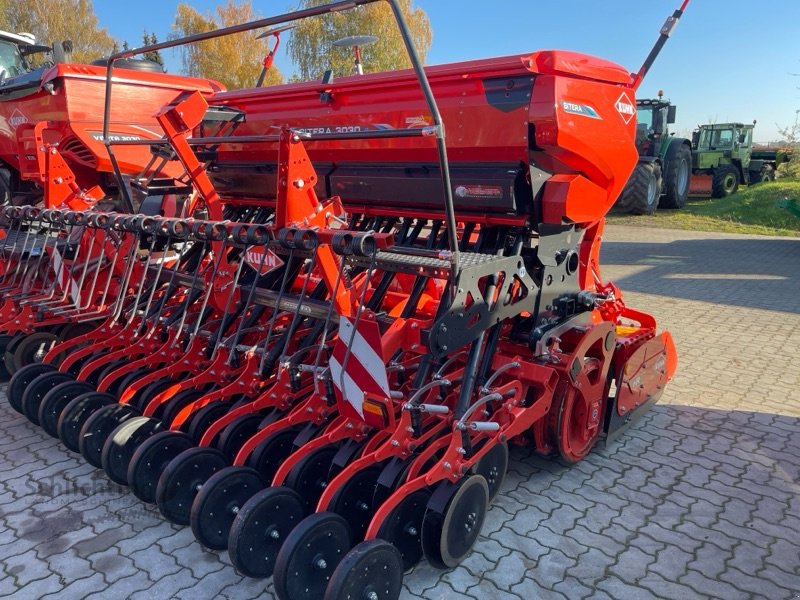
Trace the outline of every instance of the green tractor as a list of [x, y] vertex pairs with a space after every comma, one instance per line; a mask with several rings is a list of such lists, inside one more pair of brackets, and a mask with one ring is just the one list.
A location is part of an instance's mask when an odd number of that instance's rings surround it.
[[684, 207], [688, 196], [691, 173], [691, 145], [688, 139], [676, 137], [668, 131], [668, 125], [675, 123], [676, 106], [663, 99], [663, 93], [659, 91], [658, 99], [637, 99], [637, 114], [636, 145], [639, 152], [639, 161], [621, 194], [616, 204], [617, 209], [635, 214], [653, 214], [658, 207], [677, 209]]
[[709, 194], [716, 199], [734, 194], [737, 190], [740, 184], [750, 184], [774, 180], [776, 164], [774, 157], [753, 158], [753, 132], [756, 121], [751, 124], [729, 123], [702, 125], [693, 133], [692, 174], [691, 194]]

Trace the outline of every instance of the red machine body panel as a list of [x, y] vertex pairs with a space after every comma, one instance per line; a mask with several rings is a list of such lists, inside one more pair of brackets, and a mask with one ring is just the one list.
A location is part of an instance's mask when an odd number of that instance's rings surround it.
[[[112, 172], [112, 167], [102, 140], [103, 116], [107, 70], [103, 67], [77, 64], [58, 64], [43, 73], [40, 81], [32, 83], [28, 89], [0, 96], [0, 160], [19, 171], [17, 129], [21, 124], [48, 121], [48, 127], [45, 133], [45, 142], [59, 145], [59, 150], [80, 177], [81, 172], [87, 176], [92, 172]], [[163, 135], [154, 118], [155, 113], [184, 90], [197, 90], [207, 95], [224, 90], [222, 85], [212, 81], [167, 74], [116, 69], [113, 84], [110, 124], [110, 134], [120, 139], [158, 139]], [[137, 173], [150, 159], [149, 149], [145, 146], [119, 147], [116, 153], [123, 173]]]
[[[268, 132], [273, 125], [286, 125], [305, 129], [313, 133], [344, 133], [377, 129], [404, 129], [428, 126], [431, 122], [417, 78], [411, 70], [338, 78], [331, 84], [310, 82], [227, 92], [216, 95], [210, 102], [236, 107], [247, 112], [247, 122], [236, 132], [243, 135]], [[436, 66], [426, 69], [446, 125], [450, 157], [452, 161], [491, 162], [526, 160], [527, 132], [521, 125], [526, 118], [533, 73], [525, 69], [518, 56]], [[414, 139], [385, 139], [313, 144], [311, 149], [317, 161], [328, 162], [342, 161], [342, 151], [346, 161], [367, 162], [432, 162], [438, 160], [432, 143]], [[220, 159], [257, 160], [263, 157], [262, 148], [234, 146], [220, 151]], [[488, 112], [491, 116], [494, 132], [490, 139], [486, 128], [472, 126], [477, 119], [486, 118]], [[332, 96], [330, 103], [320, 101], [320, 93], [328, 89]], [[494, 107], [487, 98], [487, 93], [497, 99]]]
[[[545, 51], [528, 54], [429, 67], [426, 72], [444, 122], [455, 197], [464, 205], [473, 199], [475, 211], [497, 206], [500, 196], [514, 199], [505, 205], [509, 212], [529, 213], [530, 203], [520, 202], [519, 173], [527, 179], [530, 164], [552, 176], [544, 188], [544, 201], [564, 208], [566, 219], [582, 223], [600, 218], [613, 203], [637, 161], [632, 144], [635, 122], [628, 111], [635, 103], [629, 75], [621, 66], [581, 54], [559, 51]], [[429, 138], [313, 140], [314, 133], [331, 134], [378, 130], [395, 130], [425, 127], [433, 124], [416, 77], [411, 70], [340, 78], [329, 84], [313, 82], [218, 93], [209, 102], [246, 112], [246, 120], [237, 130], [237, 136], [270, 134], [280, 127], [289, 127], [313, 134], [307, 145], [309, 156], [327, 183], [326, 195], [341, 195], [344, 200], [357, 201], [361, 194], [390, 202], [403, 200], [397, 194], [417, 192], [429, 201], [438, 183], [436, 150]], [[221, 195], [274, 197], [274, 175], [268, 168], [277, 162], [277, 142], [230, 143], [219, 146], [212, 176]], [[414, 185], [386, 186], [386, 177], [400, 177], [391, 169], [400, 169]], [[442, 208], [435, 202], [429, 208]]]

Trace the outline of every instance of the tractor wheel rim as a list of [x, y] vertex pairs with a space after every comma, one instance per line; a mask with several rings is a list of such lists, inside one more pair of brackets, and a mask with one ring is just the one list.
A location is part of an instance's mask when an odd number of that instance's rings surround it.
[[689, 176], [688, 178], [688, 165], [686, 161], [682, 160], [679, 164], [678, 168], [677, 179], [677, 188], [679, 195], [683, 195], [688, 187]]
[[723, 186], [726, 192], [727, 193], [731, 193], [735, 186], [735, 176], [729, 173], [725, 178], [723, 182]]
[[656, 182], [654, 178], [651, 178], [648, 183], [647, 196], [647, 202], [648, 206], [652, 206], [656, 199]]

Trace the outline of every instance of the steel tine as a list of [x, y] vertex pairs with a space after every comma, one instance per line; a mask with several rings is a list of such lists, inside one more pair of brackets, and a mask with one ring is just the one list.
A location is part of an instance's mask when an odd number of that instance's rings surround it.
[[[99, 245], [100, 252], [96, 262], [90, 288], [86, 298], [86, 305], [82, 306], [79, 302], [76, 308], [79, 310], [87, 310], [93, 303], [93, 299], [100, 273], [104, 265], [107, 265], [107, 271], [109, 279], [116, 265], [117, 253], [113, 252], [112, 260], [110, 266], [105, 260], [103, 252], [110, 240], [110, 236], [109, 227], [103, 231], [102, 238], [103, 238]], [[105, 302], [105, 293], [97, 304], [98, 308], [104, 306]], [[98, 228], [95, 228], [95, 236], [98, 232]], [[87, 228], [90, 226], [87, 222]]]
[[[121, 229], [121, 241], [131, 237], [136, 238], [131, 241], [131, 245], [128, 256], [126, 258], [126, 269], [123, 274], [122, 280], [119, 287], [120, 292], [116, 300], [112, 318], [112, 323], [117, 323], [121, 317], [124, 311], [127, 299], [125, 292], [131, 285], [131, 279], [135, 270], [137, 259], [136, 255], [138, 248], [138, 236], [134, 236], [131, 232], [125, 229]], [[143, 281], [147, 274], [145, 269], [143, 271], [142, 277], [137, 283], [137, 289], [144, 285]], [[118, 217], [112, 217], [115, 221]], [[111, 227], [116, 226], [113, 222]]]
[[48, 246], [55, 248], [55, 244], [50, 242], [53, 232], [57, 229], [61, 230], [62, 221], [61, 214], [54, 209], [49, 209], [40, 213], [41, 218], [40, 225], [46, 220], [50, 223], [41, 236], [41, 249], [38, 245], [39, 237], [34, 235], [29, 253], [38, 248], [38, 256], [33, 260], [28, 260], [25, 266], [26, 271], [21, 280], [21, 288], [16, 297], [20, 299], [20, 305], [28, 304], [34, 302], [46, 302], [54, 297], [59, 288], [55, 277], [52, 284], [48, 284], [48, 276], [46, 272], [41, 282], [41, 290], [28, 300], [42, 270]]
[[[22, 256], [23, 230], [23, 220], [22, 211], [17, 207], [5, 207], [4, 211], [4, 215], [10, 222], [9, 234], [3, 240], [2, 249], [3, 257], [8, 261], [2, 277], [3, 288], [4, 290], [11, 286], [16, 267]], [[8, 237], [13, 231], [13, 244], [8, 244]], [[17, 217], [13, 216], [16, 211]]]
[[[31, 232], [34, 230], [33, 223], [38, 216], [40, 228], [43, 222], [40, 210], [36, 215], [29, 219], [30, 223], [26, 231], [24, 240], [19, 255], [19, 259], [16, 266], [14, 276], [12, 277], [11, 286], [16, 287], [22, 280], [20, 273], [24, 274], [27, 270], [26, 266], [28, 261], [24, 260], [25, 253], [28, 252], [28, 243], [31, 237]], [[19, 276], [19, 280], [16, 278]]]
[[[146, 263], [142, 269], [142, 274], [139, 280], [135, 296], [131, 306], [130, 313], [131, 319], [135, 319], [137, 314], [140, 312], [140, 304], [148, 279], [149, 271]], [[155, 239], [152, 239], [149, 253], [151, 254], [155, 244]], [[138, 257], [136, 252], [134, 252], [134, 262], [138, 262]], [[147, 313], [143, 313], [142, 320], [143, 321]], [[138, 245], [134, 245], [134, 249], [136, 249]], [[128, 231], [135, 231], [132, 229], [128, 229]], [[124, 222], [122, 226], [126, 226]]]
[[[75, 275], [78, 268], [84, 276], [89, 262], [81, 262], [81, 242], [85, 237], [89, 237], [88, 243], [89, 247], [87, 251], [87, 261], [93, 247], [93, 238], [86, 231], [86, 227], [81, 227], [80, 238], [72, 258], [72, 261], [68, 270], [65, 283], [60, 298], [55, 298], [55, 292], [59, 287], [56, 285], [46, 301], [39, 303], [40, 308], [66, 303], [71, 296], [74, 303], [77, 301], [80, 286], [75, 283]], [[70, 218], [70, 213], [64, 213], [62, 215], [67, 233], [67, 239], [69, 239], [78, 227], [77, 221], [69, 222]], [[52, 243], [53, 253], [59, 253], [56, 240]], [[61, 257], [59, 264], [63, 267], [64, 261], [64, 257], [59, 254]], [[56, 284], [58, 283], [59, 273], [55, 273]], [[76, 289], [73, 289], [73, 285], [77, 285]]]
[[[30, 255], [37, 246], [38, 235], [34, 235], [31, 241], [31, 247], [29, 251], [26, 243], [21, 256], [28, 251], [29, 259], [21, 263], [23, 272], [17, 285], [17, 290], [13, 297], [23, 299], [27, 296], [36, 282], [37, 274], [41, 272], [40, 269], [45, 253], [47, 236], [43, 238], [43, 247], [36, 258], [31, 259]], [[43, 226], [45, 218], [45, 211], [39, 212], [40, 222], [40, 227]], [[47, 280], [46, 277], [42, 282], [42, 291], [47, 292]], [[54, 223], [51, 221], [50, 229]]]
[[[85, 229], [93, 229], [96, 236], [101, 229], [103, 233], [103, 239], [99, 246], [101, 251], [97, 258], [93, 259], [93, 272], [91, 286], [85, 300], [85, 306], [80, 301], [80, 293], [78, 297], [78, 301], [71, 307], [63, 309], [55, 309], [51, 311], [64, 316], [85, 319], [105, 315], [108, 311], [105, 304], [114, 270], [118, 261], [119, 252], [112, 252], [110, 265], [106, 260], [102, 251], [110, 243], [114, 246], [114, 237], [110, 225], [107, 221], [105, 227], [101, 226], [101, 222], [97, 217], [98, 213], [92, 213], [87, 219]], [[93, 302], [95, 291], [104, 265], [106, 274], [105, 285], [101, 298]], [[90, 310], [93, 304], [97, 307], [96, 310]], [[82, 285], [78, 287], [82, 290]]]
[[[166, 250], [158, 264], [153, 280], [153, 284], [150, 289], [144, 310], [144, 317], [140, 325], [139, 334], [149, 338], [157, 331], [165, 303], [167, 299], [163, 298], [164, 302], [159, 301], [158, 308], [152, 318], [150, 319], [152, 303], [161, 278], [166, 260]], [[156, 236], [153, 232], [147, 254], [144, 258], [145, 263], [144, 270], [149, 273], [150, 260], [154, 252], [156, 241]], [[170, 276], [165, 293], [167, 293], [179, 267], [180, 261], [177, 259], [170, 272]], [[137, 223], [140, 239], [144, 237], [145, 233], [143, 225], [144, 223], [141, 218]], [[169, 225], [170, 221], [164, 221], [167, 226], [167, 232], [170, 240], [173, 236], [173, 230]], [[145, 331], [148, 320], [152, 321], [152, 326], [149, 330]], [[189, 227], [186, 223], [181, 221], [184, 227]]]
[[298, 299], [296, 309], [293, 315], [292, 320], [285, 336], [284, 342], [280, 352], [280, 360], [282, 361], [285, 357], [288, 346], [302, 318], [301, 314], [304, 302], [307, 297], [308, 286], [317, 261], [317, 255], [318, 243], [314, 236], [313, 252], [308, 262], [307, 272], [302, 285]]
[[[213, 286], [209, 285], [204, 295], [199, 313], [193, 329], [189, 336], [189, 341], [195, 338], [199, 331], [211, 294]], [[222, 241], [219, 256], [214, 258], [212, 271], [210, 277], [211, 281], [215, 280], [221, 266], [222, 262], [226, 255], [226, 251], [229, 239], [228, 231]], [[216, 337], [215, 345], [219, 344], [221, 334], [221, 330]], [[213, 246], [212, 251], [213, 254]]]
[[[168, 281], [162, 297], [158, 302], [158, 307], [155, 315], [153, 319], [154, 324], [158, 324], [162, 322], [162, 318], [163, 312], [167, 305], [171, 290], [173, 289], [176, 276], [181, 267], [180, 253], [177, 253], [175, 260], [175, 264], [171, 267]], [[161, 260], [159, 272], [159, 278], [160, 276], [161, 270], [166, 261], [166, 250]], [[158, 329], [154, 326], [147, 335], [150, 336], [154, 334]], [[155, 234], [153, 234], [154, 238], [155, 240]], [[173, 344], [175, 343], [173, 339]]]
[[[231, 366], [236, 355], [235, 350], [239, 342], [244, 324], [247, 311], [252, 304], [255, 293], [257, 274], [250, 289], [235, 332], [231, 339], [230, 347], [231, 349], [226, 360], [226, 365]], [[247, 244], [245, 244], [231, 287], [231, 292], [226, 300], [226, 305], [223, 314], [228, 314], [233, 298], [235, 289], [239, 287], [239, 282], [244, 265], [246, 261]], [[258, 272], [259, 274], [266, 258], [266, 253], [262, 253]], [[219, 347], [219, 339], [212, 352], [212, 360], [215, 357]]]
[[289, 278], [290, 268], [294, 261], [295, 251], [295, 246], [289, 246], [289, 252], [284, 267], [284, 271], [279, 288], [274, 310], [271, 316], [267, 334], [263, 343], [264, 347], [264, 351], [261, 357], [259, 368], [259, 372], [263, 373], [266, 367], [267, 351], [273, 335], [278, 315]]
[[[197, 284], [201, 271], [198, 265], [194, 270], [193, 276], [188, 289], [186, 297], [181, 303], [179, 323], [176, 328], [178, 332], [183, 333], [190, 307], [197, 299], [193, 294], [198, 287]], [[208, 240], [201, 240], [202, 244], [200, 253], [201, 257], [209, 253], [209, 247]], [[191, 335], [186, 337], [186, 347], [191, 339]], [[180, 338], [178, 335], [172, 343], [176, 344]], [[211, 267], [206, 267], [202, 272], [206, 272]], [[162, 300], [166, 302], [166, 297]]]

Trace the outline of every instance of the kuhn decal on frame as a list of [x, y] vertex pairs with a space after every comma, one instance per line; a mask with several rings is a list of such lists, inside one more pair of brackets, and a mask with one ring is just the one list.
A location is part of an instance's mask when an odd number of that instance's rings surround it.
[[617, 101], [615, 105], [616, 108], [626, 125], [636, 116], [636, 108], [635, 103], [632, 102], [627, 92], [623, 92]]

